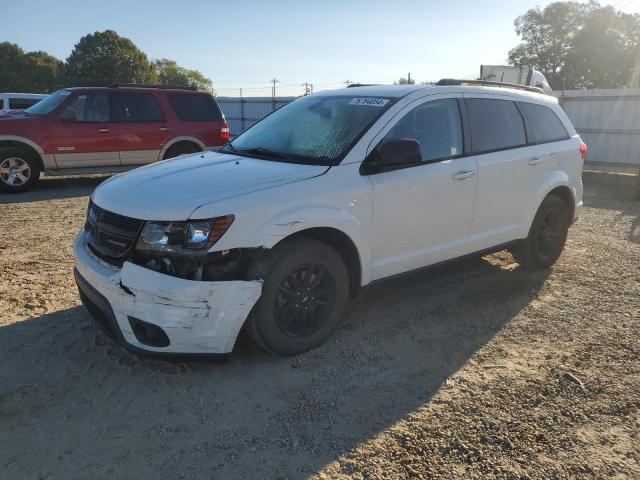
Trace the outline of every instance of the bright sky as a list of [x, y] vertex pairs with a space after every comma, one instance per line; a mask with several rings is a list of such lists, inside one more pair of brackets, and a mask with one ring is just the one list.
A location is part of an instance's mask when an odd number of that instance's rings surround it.
[[[25, 51], [44, 50], [64, 61], [82, 35], [111, 28], [131, 40], [152, 59], [164, 57], [176, 60], [182, 66], [199, 70], [212, 79], [218, 95], [238, 95], [241, 87], [245, 96], [271, 94], [270, 79], [278, 78], [277, 95], [301, 95], [303, 82], [311, 82], [317, 90], [341, 87], [346, 80], [365, 83], [391, 83], [409, 72], [418, 81], [437, 80], [443, 77], [471, 78], [479, 73], [479, 64], [501, 64], [506, 62], [508, 51], [519, 42], [512, 25], [515, 18], [536, 5], [543, 7], [550, 2], [545, 0], [451, 0], [447, 1], [413, 0], [329, 0], [313, 2], [282, 0], [259, 1], [167, 0], [68, 0], [61, 2], [46, 0], [0, 0], [3, 22], [0, 32], [0, 41], [17, 42]], [[610, 4], [628, 13], [640, 13], [640, 0], [610, 0]]]

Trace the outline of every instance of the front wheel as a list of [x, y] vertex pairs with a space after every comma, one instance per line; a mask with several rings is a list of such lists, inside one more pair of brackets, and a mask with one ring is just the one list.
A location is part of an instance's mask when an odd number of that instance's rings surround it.
[[10, 147], [0, 150], [0, 189], [8, 193], [17, 193], [29, 190], [39, 179], [40, 171], [37, 162], [31, 153], [23, 149], [15, 147]]
[[570, 211], [564, 200], [554, 195], [549, 195], [544, 199], [535, 216], [527, 238], [520, 241], [510, 249], [515, 259], [524, 267], [534, 269], [548, 268], [555, 263], [561, 254], [565, 244], [570, 224]]
[[282, 242], [263, 257], [255, 261], [249, 268], [248, 275], [249, 279], [262, 279], [264, 283], [261, 297], [256, 304], [247, 322], [247, 329], [254, 342], [270, 352], [282, 355], [296, 355], [313, 349], [324, 343], [333, 332], [342, 318], [348, 301], [349, 293], [349, 274], [344, 262], [338, 253], [330, 246], [317, 240], [308, 238], [299, 238]]

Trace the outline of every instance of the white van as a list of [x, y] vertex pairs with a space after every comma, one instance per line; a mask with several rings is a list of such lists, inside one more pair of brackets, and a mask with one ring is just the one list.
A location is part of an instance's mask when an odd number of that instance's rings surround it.
[[329, 337], [343, 317], [349, 296], [365, 285], [470, 254], [509, 248], [520, 263], [527, 268], [548, 268], [560, 257], [569, 227], [582, 209], [582, 168], [586, 147], [554, 97], [528, 91], [496, 87], [453, 85], [443, 86], [410, 85], [345, 88], [302, 97], [267, 116], [217, 152], [202, 152], [164, 161], [111, 178], [100, 185], [91, 196], [86, 225], [75, 241], [76, 278], [83, 303], [107, 330], [129, 349], [160, 354], [229, 354], [243, 326], [257, 344], [276, 354], [293, 355], [315, 348]]
[[0, 93], [0, 114], [15, 110], [23, 110], [28, 108], [37, 103], [49, 95], [41, 94], [15, 93]]

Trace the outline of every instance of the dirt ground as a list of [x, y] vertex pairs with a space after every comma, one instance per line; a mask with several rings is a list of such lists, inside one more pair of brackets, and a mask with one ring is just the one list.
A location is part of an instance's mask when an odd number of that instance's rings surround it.
[[0, 479], [125, 479], [432, 478], [640, 478], [640, 202], [622, 202], [587, 193], [584, 217], [572, 227], [566, 249], [557, 266], [546, 272], [521, 271], [507, 252], [463, 261], [372, 287], [351, 303], [343, 326], [324, 347], [296, 358], [278, 358], [263, 353], [242, 337], [228, 364], [172, 363], [139, 359], [114, 345], [95, 326], [79, 302], [72, 277], [71, 239], [83, 225], [88, 197], [100, 179], [46, 179], [33, 193], [0, 197]]

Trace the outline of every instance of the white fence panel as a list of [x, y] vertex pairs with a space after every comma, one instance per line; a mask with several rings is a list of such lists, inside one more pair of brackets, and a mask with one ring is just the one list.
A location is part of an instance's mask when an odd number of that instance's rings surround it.
[[640, 165], [640, 89], [594, 89], [592, 90], [571, 90], [555, 92], [562, 107], [573, 123], [576, 129], [589, 148], [587, 160], [615, 164]]

